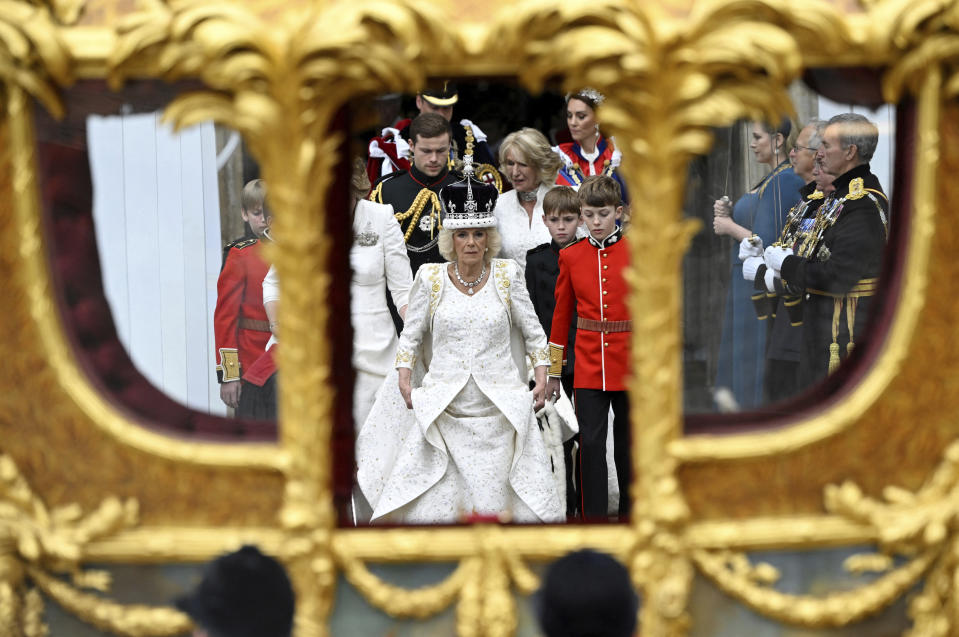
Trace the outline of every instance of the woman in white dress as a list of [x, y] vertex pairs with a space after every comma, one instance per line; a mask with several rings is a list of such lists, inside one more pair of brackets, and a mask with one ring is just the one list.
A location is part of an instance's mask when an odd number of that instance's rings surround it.
[[551, 236], [543, 220], [542, 200], [545, 194], [554, 184], [562, 161], [552, 150], [545, 136], [534, 128], [524, 128], [508, 135], [501, 144], [499, 149], [500, 171], [507, 176], [513, 186], [513, 191], [504, 193], [497, 201], [494, 213], [497, 220], [497, 227], [502, 238], [502, 256], [516, 261], [525, 272], [526, 253], [531, 249], [551, 241]]
[[[559, 497], [548, 452], [533, 412], [543, 405], [547, 359], [546, 339], [529, 300], [522, 271], [513, 261], [494, 258], [500, 246], [492, 209], [496, 189], [469, 178], [444, 188], [441, 194], [446, 209], [439, 241], [440, 251], [451, 263], [423, 265], [414, 280], [406, 322], [396, 354], [397, 373], [388, 377], [357, 440], [358, 483], [373, 508], [372, 522], [447, 523], [480, 518], [497, 518], [521, 521], [562, 521], [566, 505]], [[535, 368], [535, 388], [531, 393], [526, 382], [526, 356]]]
[[[398, 338], [386, 301], [387, 288], [401, 317], [405, 316], [412, 280], [410, 265], [402, 233], [390, 205], [378, 204], [364, 199], [371, 187], [363, 162], [355, 160], [351, 182], [351, 200], [353, 239], [350, 255], [352, 274], [350, 292], [351, 321], [353, 329], [353, 346], [352, 361], [355, 374], [353, 397], [354, 424], [357, 430], [366, 419], [378, 391], [393, 365]], [[272, 325], [275, 320], [277, 303], [279, 296], [275, 269], [271, 267], [263, 283], [265, 308]]]

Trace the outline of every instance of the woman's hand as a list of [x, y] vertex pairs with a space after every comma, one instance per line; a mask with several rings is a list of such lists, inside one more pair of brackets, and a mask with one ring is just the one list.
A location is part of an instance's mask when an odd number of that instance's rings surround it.
[[723, 198], [715, 200], [713, 209], [714, 213], [714, 216], [719, 216], [732, 217], [732, 210], [730, 201], [728, 197], [723, 197]]
[[534, 384], [533, 393], [534, 401], [533, 410], [536, 412], [543, 408], [546, 398], [546, 386], [547, 388], [546, 376], [547, 366], [537, 366], [534, 370]]
[[745, 228], [734, 221], [732, 217], [724, 215], [714, 215], [713, 226], [715, 234], [720, 235], [727, 235], [739, 242], [748, 237], [752, 236], [751, 230]]
[[412, 392], [411, 380], [412, 370], [401, 366], [398, 370], [398, 383], [399, 389], [408, 409], [412, 409], [411, 390]]
[[714, 233], [721, 236], [724, 235], [733, 235], [733, 228], [738, 227], [738, 225], [729, 216], [716, 214], [714, 217], [713, 223]]

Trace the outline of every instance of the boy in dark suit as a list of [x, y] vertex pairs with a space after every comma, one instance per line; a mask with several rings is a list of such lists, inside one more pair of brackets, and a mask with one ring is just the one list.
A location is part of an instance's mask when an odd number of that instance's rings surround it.
[[[525, 275], [530, 298], [545, 333], [550, 333], [555, 305], [555, 288], [559, 270], [559, 251], [576, 240], [576, 232], [581, 222], [580, 211], [580, 201], [575, 191], [567, 186], [558, 186], [553, 188], [543, 197], [543, 220], [552, 238], [551, 242], [542, 244], [528, 251], [527, 255]], [[575, 473], [572, 460], [574, 445], [578, 439], [578, 435], [564, 443], [567, 489], [567, 516], [574, 517], [578, 508], [578, 486], [574, 478]], [[575, 335], [575, 326], [569, 330], [569, 357], [562, 371], [561, 382], [567, 395], [573, 397], [573, 374], [574, 364], [572, 352]]]

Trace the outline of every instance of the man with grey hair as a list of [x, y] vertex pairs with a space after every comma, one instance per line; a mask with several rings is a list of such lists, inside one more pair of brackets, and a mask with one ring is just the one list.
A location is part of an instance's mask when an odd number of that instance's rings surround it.
[[869, 164], [878, 143], [878, 128], [861, 114], [843, 113], [830, 119], [823, 133], [816, 157], [826, 173], [833, 175], [835, 191], [819, 206], [806, 238], [793, 247], [769, 246], [764, 255], [764, 262], [789, 292], [803, 299], [802, 336], [799, 365], [799, 386], [805, 388], [835, 370], [841, 361], [853, 351], [857, 336], [862, 337], [872, 297], [876, 291], [887, 233], [888, 201], [877, 178], [870, 170]]
[[814, 180], [812, 174], [817, 153], [826, 125], [825, 121], [814, 119], [807, 123], [800, 131], [793, 146], [789, 151], [789, 158], [793, 166], [794, 172], [803, 179], [804, 183], [809, 184]]
[[[781, 282], [765, 265], [763, 255], [744, 260], [743, 275], [746, 280], [754, 280], [753, 301], [759, 320], [769, 320], [770, 326], [767, 336], [766, 357], [763, 375], [764, 402], [773, 403], [787, 399], [800, 391], [798, 373], [802, 335], [801, 320], [797, 320], [797, 300], [786, 291]], [[814, 177], [818, 174], [816, 157], [827, 122], [814, 118], [802, 128], [789, 154], [794, 170], [806, 183], [799, 191], [801, 198], [788, 213], [782, 231], [774, 245], [795, 250], [811, 230], [816, 213], [825, 196]]]

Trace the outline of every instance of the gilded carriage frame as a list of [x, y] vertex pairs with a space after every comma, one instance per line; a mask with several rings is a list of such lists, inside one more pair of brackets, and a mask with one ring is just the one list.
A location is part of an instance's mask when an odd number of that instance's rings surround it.
[[[752, 609], [783, 622], [809, 626], [850, 625], [901, 596], [925, 574], [927, 583], [909, 606], [917, 635], [955, 633], [959, 451], [954, 413], [959, 403], [951, 320], [959, 227], [948, 216], [959, 186], [946, 179], [959, 156], [942, 141], [956, 138], [959, 112], [952, 100], [959, 91], [959, 3], [954, 0], [881, 0], [792, 2], [788, 0], [603, 0], [578, 6], [536, 0], [475, 6], [466, 3], [143, 0], [134, 7], [118, 0], [0, 0], [0, 212], [7, 312], [0, 314], [0, 341], [10, 361], [0, 372], [5, 388], [29, 378], [29, 388], [0, 400], [0, 635], [43, 635], [41, 591], [86, 621], [128, 636], [175, 634], [188, 628], [188, 619], [171, 609], [119, 605], [80, 590], [104, 583], [82, 563], [202, 561], [245, 540], [258, 542], [287, 562], [299, 595], [297, 636], [325, 635], [340, 572], [375, 606], [395, 615], [421, 619], [455, 603], [459, 635], [510, 635], [517, 624], [513, 588], [526, 595], [538, 584], [529, 566], [585, 544], [615, 553], [628, 564], [643, 595], [642, 630], [645, 635], [683, 635], [688, 628], [687, 599], [695, 570]], [[324, 200], [336, 162], [336, 140], [324, 136], [338, 108], [359, 92], [416, 91], [428, 75], [513, 76], [534, 92], [555, 76], [568, 88], [589, 84], [608, 95], [602, 118], [618, 137], [633, 195], [633, 222], [647, 229], [630, 240], [645, 266], [631, 275], [635, 321], [633, 403], [634, 514], [629, 525], [528, 528], [481, 525], [461, 528], [358, 530], [337, 528], [332, 502], [331, 447], [333, 383], [329, 345], [321, 338], [330, 319]], [[304, 346], [282, 351], [280, 365], [292, 369], [281, 396], [282, 434], [279, 443], [221, 445], [180, 440], [152, 433], [106, 399], [77, 367], [56, 311], [41, 225], [31, 113], [34, 99], [55, 115], [62, 113], [61, 90], [79, 78], [107, 78], [116, 88], [130, 78], [195, 79], [204, 87], [172, 102], [166, 116], [180, 127], [211, 118], [240, 130], [263, 165], [285, 250], [274, 255], [283, 282], [282, 335]], [[912, 216], [895, 313], [876, 361], [839, 399], [774, 431], [718, 437], [682, 437], [681, 262], [696, 224], [681, 218], [686, 163], [712, 146], [711, 127], [790, 110], [786, 88], [806, 68], [861, 65], [880, 67], [885, 100], [915, 99], [917, 116]], [[893, 552], [908, 558], [865, 589], [820, 598], [787, 596], [768, 587], [770, 572], [743, 559], [745, 549], [877, 543], [884, 553], [858, 559], [859, 565], [888, 566]], [[425, 590], [403, 590], [377, 579], [365, 566], [374, 561], [452, 561], [460, 564], [449, 578]], [[738, 485], [779, 475], [770, 491], [790, 486], [786, 501], [736, 498]], [[852, 481], [834, 486], [817, 474], [817, 461], [838, 466]], [[80, 453], [109, 458], [125, 472], [92, 473]], [[159, 485], [185, 485], [206, 483], [202, 498], [187, 487], [161, 494]], [[61, 458], [81, 480], [67, 482], [51, 458]]]

